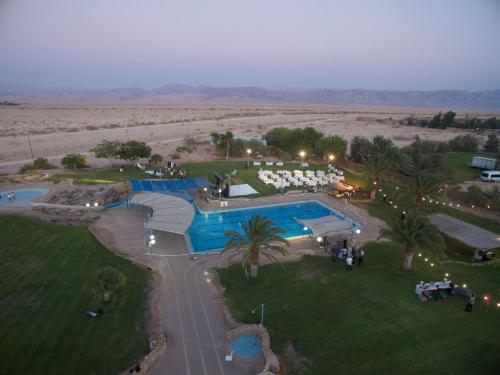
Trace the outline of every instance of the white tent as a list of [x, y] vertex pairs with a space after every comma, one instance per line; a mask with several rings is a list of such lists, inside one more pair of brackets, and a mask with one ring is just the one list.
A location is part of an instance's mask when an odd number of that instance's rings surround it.
[[328, 235], [331, 236], [351, 232], [355, 229], [350, 221], [343, 219], [333, 215], [329, 215], [327, 216], [315, 219], [304, 219], [302, 220], [296, 219], [297, 221], [312, 230], [315, 235], [322, 236]]
[[138, 193], [131, 199], [130, 204], [143, 206], [152, 209], [152, 218], [145, 224], [145, 228], [162, 231], [180, 234], [185, 234], [191, 224], [195, 215], [194, 207], [188, 202], [181, 198], [165, 194], [155, 193]]

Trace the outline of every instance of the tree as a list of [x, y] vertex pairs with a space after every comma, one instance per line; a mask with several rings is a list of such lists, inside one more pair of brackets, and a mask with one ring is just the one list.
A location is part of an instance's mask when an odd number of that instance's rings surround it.
[[259, 256], [262, 255], [271, 260], [278, 260], [273, 253], [278, 253], [284, 255], [288, 254], [287, 249], [280, 244], [289, 246], [289, 242], [280, 236], [285, 231], [278, 227], [275, 227], [273, 221], [259, 215], [255, 215], [250, 218], [248, 222], [242, 224], [243, 233], [233, 230], [229, 230], [225, 231], [224, 235], [229, 238], [220, 254], [230, 250], [236, 250], [231, 254], [230, 259], [239, 254], [242, 254], [242, 266], [245, 271], [245, 275], [248, 277], [247, 267], [250, 266], [250, 276], [253, 278], [257, 277], [259, 264]]
[[499, 150], [499, 143], [497, 135], [495, 133], [487, 135], [489, 136], [484, 146], [484, 150], [488, 152], [498, 152]]
[[447, 127], [452, 125], [454, 121], [456, 114], [456, 113], [452, 111], [447, 111], [443, 116], [439, 127], [442, 129], [446, 129]]
[[376, 193], [377, 187], [381, 182], [382, 176], [386, 177], [391, 174], [398, 161], [399, 153], [397, 148], [393, 144], [391, 140], [379, 135], [374, 138], [369, 152], [368, 161], [369, 173], [372, 177], [373, 181], [373, 185], [371, 194], [371, 198], [374, 199]]
[[151, 147], [144, 142], [134, 141], [129, 141], [125, 143], [122, 143], [119, 151], [119, 155], [120, 159], [132, 161], [139, 159], [145, 159], [150, 157], [152, 151]]
[[326, 159], [330, 154], [334, 155], [336, 160], [344, 160], [346, 155], [347, 149], [347, 142], [343, 137], [336, 135], [319, 138], [316, 143], [315, 148], [318, 157], [322, 157]]
[[86, 158], [84, 155], [78, 154], [68, 154], [61, 159], [61, 163], [65, 168], [69, 169], [71, 168], [75, 170], [77, 169], [84, 168], [86, 165]]
[[212, 139], [212, 142], [216, 145], [217, 149], [221, 150], [226, 156], [226, 161], [227, 159], [228, 161], [231, 150], [232, 145], [234, 141], [234, 135], [231, 131], [226, 131], [226, 133], [221, 133], [213, 132], [210, 134]]
[[412, 195], [414, 199], [416, 210], [420, 212], [423, 199], [427, 196], [437, 193], [439, 189], [439, 180], [435, 177], [429, 174], [418, 171], [409, 179], [408, 186], [409, 190]]
[[107, 158], [109, 161], [111, 166], [114, 159], [118, 158], [120, 154], [120, 150], [122, 146], [122, 143], [118, 141], [110, 141], [104, 140], [99, 143], [96, 147], [90, 150], [98, 158]]
[[83, 290], [94, 300], [108, 302], [119, 290], [125, 286], [126, 282], [126, 277], [122, 272], [115, 268], [109, 266], [96, 270], [85, 284]]
[[351, 140], [350, 149], [350, 156], [351, 160], [355, 162], [360, 163], [366, 162], [369, 156], [371, 144], [369, 140], [363, 137], [356, 136]]
[[226, 156], [226, 160], [230, 159], [229, 158], [230, 151], [232, 144], [234, 140], [234, 135], [232, 132], [228, 131], [226, 131], [226, 133], [221, 134], [221, 143], [225, 152]]
[[430, 128], [440, 128], [441, 126], [441, 120], [442, 114], [440, 111], [438, 114], [433, 117], [431, 121], [429, 121], [428, 126]]
[[403, 265], [403, 269], [408, 270], [412, 270], [412, 260], [415, 252], [424, 248], [433, 248], [438, 255], [443, 247], [443, 239], [441, 235], [428, 219], [415, 212], [411, 212], [406, 215], [404, 221], [398, 218], [390, 224], [390, 229], [382, 229], [380, 237], [388, 239], [394, 243], [403, 247], [405, 255]]
[[163, 157], [159, 154], [154, 154], [150, 156], [149, 163], [153, 165], [156, 165], [162, 162], [163, 161]]

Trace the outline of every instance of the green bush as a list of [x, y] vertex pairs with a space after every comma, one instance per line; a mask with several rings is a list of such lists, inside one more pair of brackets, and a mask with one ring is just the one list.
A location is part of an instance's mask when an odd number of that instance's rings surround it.
[[27, 171], [34, 170], [43, 170], [56, 169], [57, 167], [53, 165], [48, 162], [48, 159], [41, 157], [39, 157], [32, 162], [34, 163], [26, 164], [20, 168], [19, 173], [26, 173]]
[[469, 134], [464, 135], [460, 135], [449, 141], [449, 147], [450, 151], [461, 152], [474, 152], [478, 150], [479, 146], [479, 140], [475, 137]]

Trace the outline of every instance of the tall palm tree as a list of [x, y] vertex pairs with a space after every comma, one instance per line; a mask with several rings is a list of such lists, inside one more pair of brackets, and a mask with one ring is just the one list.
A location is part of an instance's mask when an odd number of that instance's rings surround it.
[[259, 257], [261, 254], [271, 260], [278, 260], [273, 253], [278, 253], [282, 255], [288, 255], [287, 249], [280, 244], [289, 246], [289, 242], [280, 236], [285, 231], [278, 227], [275, 227], [273, 221], [259, 215], [255, 215], [250, 218], [248, 222], [242, 224], [243, 233], [233, 230], [229, 230], [225, 231], [224, 235], [229, 238], [220, 254], [230, 250], [236, 250], [231, 254], [230, 259], [238, 254], [242, 254], [242, 266], [245, 270], [245, 274], [248, 278], [248, 264], [250, 267], [250, 276], [253, 278], [257, 277], [259, 262]]
[[424, 198], [437, 192], [440, 186], [438, 178], [432, 175], [420, 172], [416, 172], [408, 181], [408, 186], [409, 190], [413, 197], [415, 201], [415, 207], [417, 211], [421, 210], [422, 203]]
[[371, 198], [374, 199], [377, 190], [383, 176], [386, 176], [392, 172], [398, 161], [398, 150], [393, 144], [391, 140], [379, 135], [373, 138], [373, 140], [368, 157], [368, 165], [369, 173], [373, 179], [373, 183], [371, 195]]
[[228, 131], [226, 131], [226, 133], [221, 134], [221, 142], [226, 154], [226, 161], [229, 159], [230, 149], [232, 146], [234, 139], [234, 135], [232, 132]]
[[383, 229], [379, 236], [388, 239], [404, 248], [405, 256], [403, 264], [403, 269], [408, 270], [412, 270], [412, 261], [415, 251], [425, 248], [431, 248], [438, 253], [442, 250], [443, 244], [443, 239], [441, 235], [428, 219], [415, 212], [410, 212], [403, 221], [399, 219], [390, 224], [390, 229]]

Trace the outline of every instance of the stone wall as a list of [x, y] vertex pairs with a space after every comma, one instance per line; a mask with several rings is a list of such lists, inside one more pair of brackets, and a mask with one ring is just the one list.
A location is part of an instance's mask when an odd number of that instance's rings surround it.
[[228, 341], [230, 341], [237, 337], [242, 335], [249, 334], [254, 335], [258, 337], [262, 340], [262, 352], [264, 356], [265, 360], [265, 365], [263, 371], [257, 375], [264, 375], [279, 374], [279, 362], [278, 358], [275, 353], [271, 350], [270, 343], [270, 339], [269, 334], [267, 330], [264, 326], [258, 325], [252, 324], [254, 325], [241, 325], [235, 328], [228, 331], [227, 336]]
[[123, 375], [133, 373], [147, 374], [153, 367], [165, 352], [167, 348], [167, 338], [165, 334], [161, 334], [156, 340], [151, 341], [150, 346], [151, 351], [145, 356], [140, 360], [138, 364], [130, 369], [123, 372], [120, 374]]

